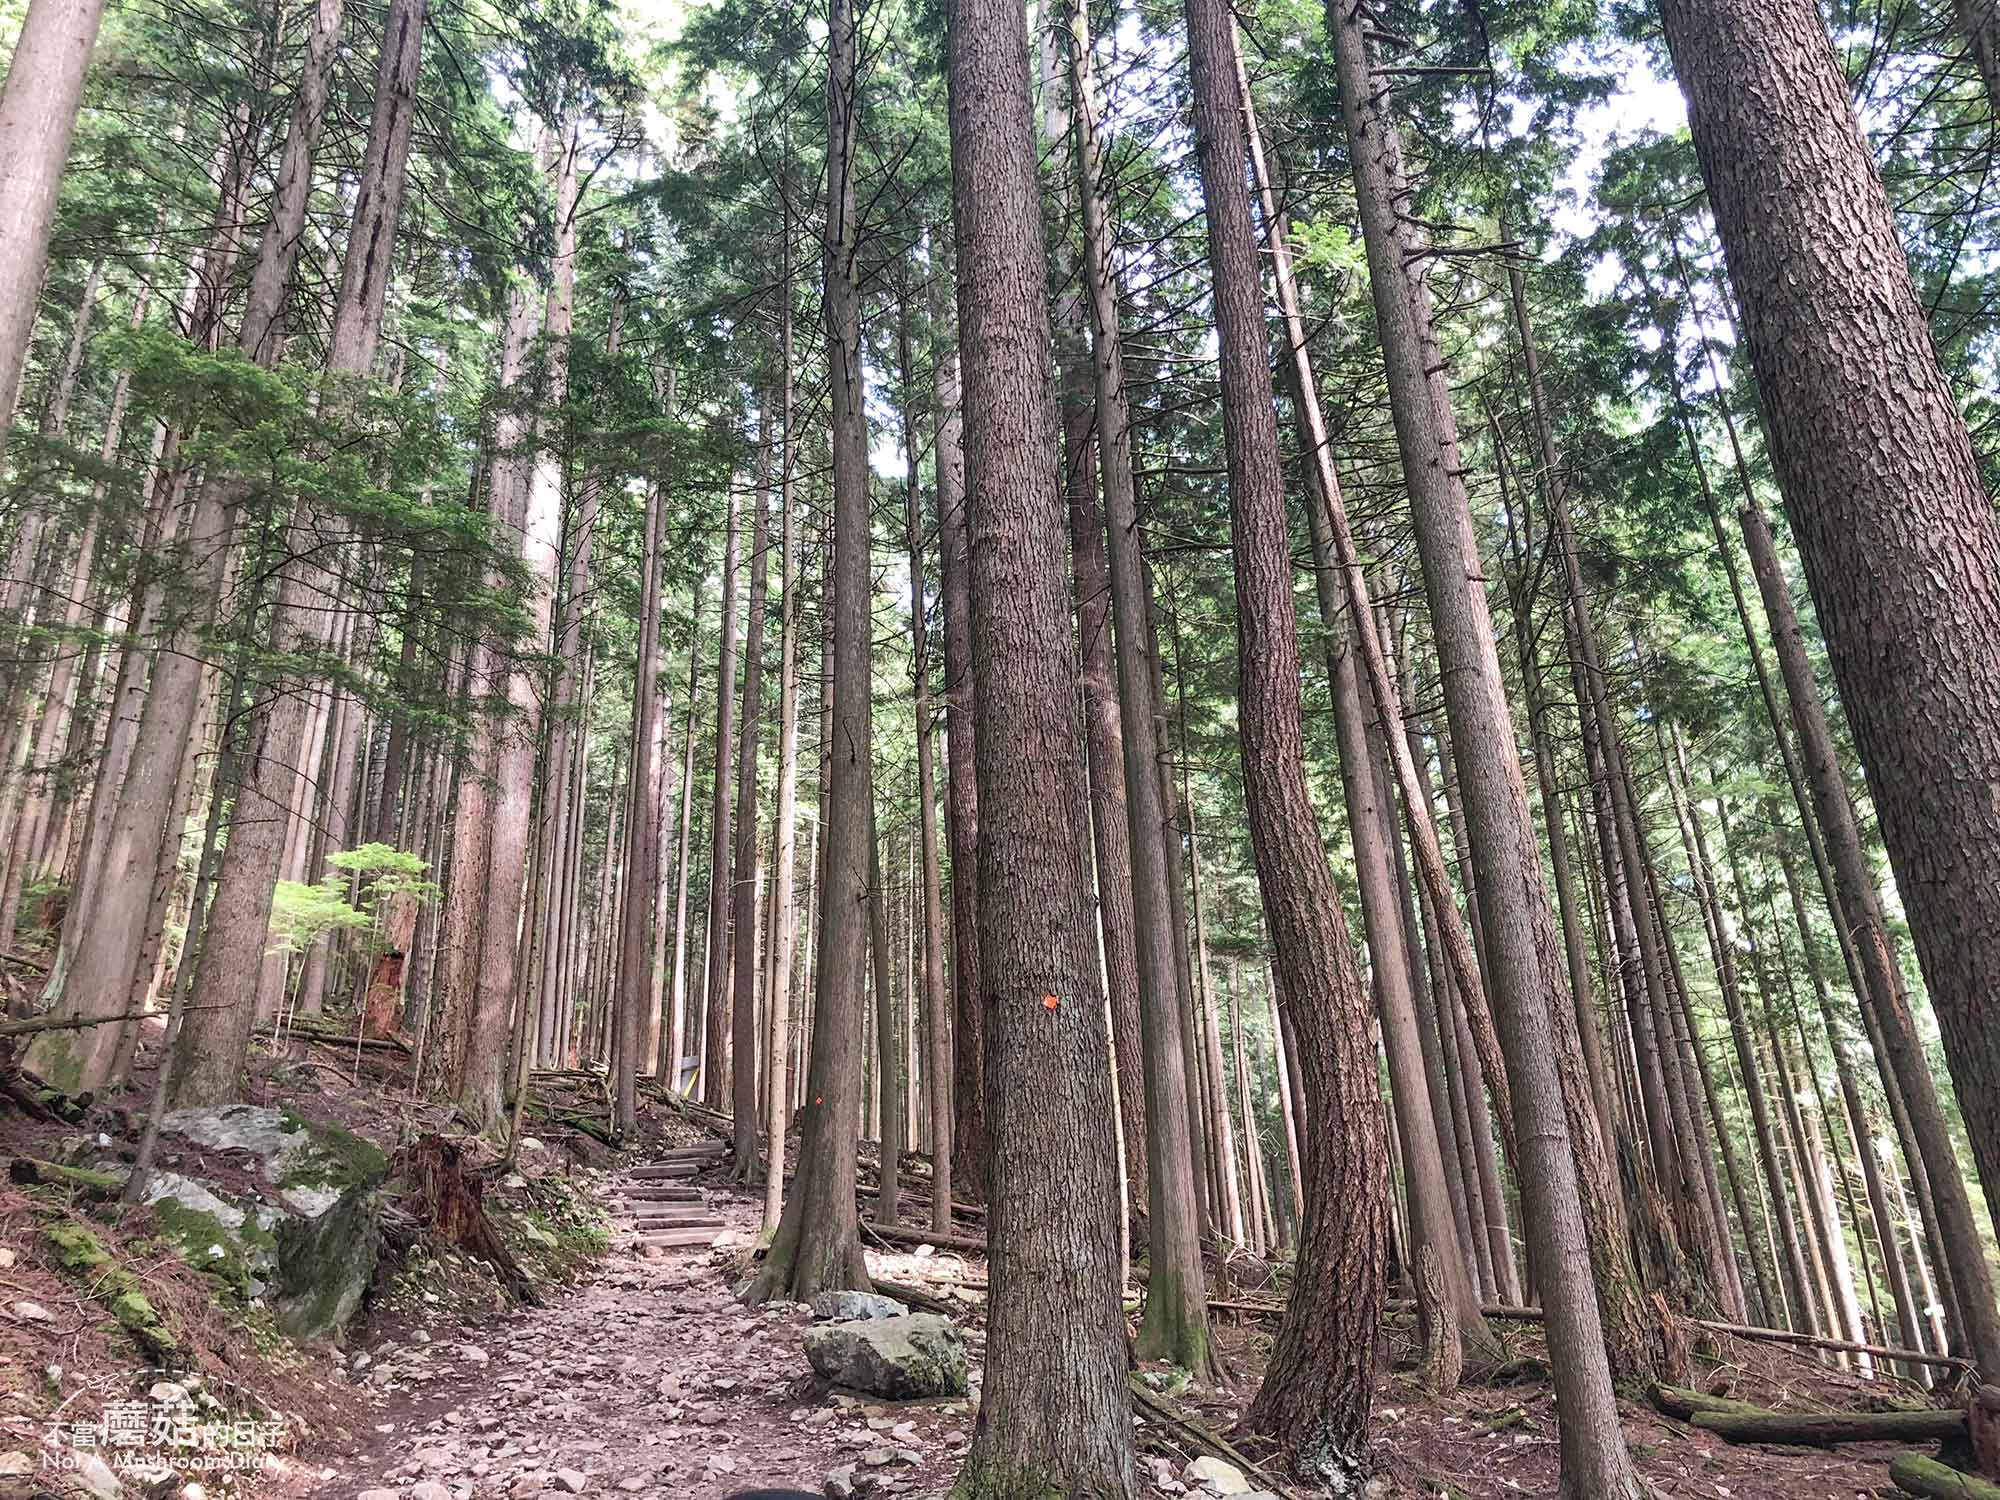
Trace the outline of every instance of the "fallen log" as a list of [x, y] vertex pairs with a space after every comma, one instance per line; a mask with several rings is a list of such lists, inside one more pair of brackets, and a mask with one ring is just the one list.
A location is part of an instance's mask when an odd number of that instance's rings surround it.
[[923, 1245], [974, 1254], [984, 1254], [987, 1249], [987, 1242], [982, 1238], [928, 1232], [900, 1226], [878, 1226], [864, 1221], [861, 1227], [864, 1234], [871, 1234], [886, 1242], [894, 1244]]
[[1847, 1353], [1864, 1354], [1875, 1358], [1953, 1368], [1970, 1368], [1974, 1362], [1966, 1358], [1827, 1338], [1779, 1329], [1706, 1320], [1692, 1320], [1695, 1325], [1708, 1331], [1753, 1340], [1780, 1343]]
[[1817, 1414], [1780, 1412], [1696, 1410], [1691, 1417], [1692, 1425], [1732, 1443], [1826, 1447], [1849, 1442], [1901, 1442], [1966, 1438], [1966, 1415], [1961, 1411], [1848, 1412]]
[[1926, 1500], [2000, 1500], [2000, 1486], [1951, 1468], [1937, 1460], [1914, 1454], [1905, 1454], [1890, 1464], [1890, 1478], [1901, 1489]]
[[1702, 1412], [1717, 1412], [1765, 1415], [1772, 1414], [1769, 1409], [1752, 1404], [1656, 1381], [1648, 1390], [1653, 1406], [1664, 1414], [1686, 1423]]

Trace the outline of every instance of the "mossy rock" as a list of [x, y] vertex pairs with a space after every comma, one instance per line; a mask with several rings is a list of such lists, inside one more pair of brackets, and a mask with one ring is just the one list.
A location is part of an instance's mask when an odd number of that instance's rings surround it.
[[351, 1132], [305, 1119], [294, 1112], [239, 1105], [220, 1109], [177, 1111], [166, 1118], [162, 1128], [207, 1148], [250, 1154], [273, 1199], [225, 1195], [190, 1177], [163, 1174], [149, 1185], [148, 1195], [169, 1238], [192, 1263], [217, 1276], [250, 1306], [266, 1300], [276, 1326], [298, 1341], [338, 1333], [357, 1308], [372, 1279], [380, 1243], [380, 1189], [390, 1166], [382, 1150]]

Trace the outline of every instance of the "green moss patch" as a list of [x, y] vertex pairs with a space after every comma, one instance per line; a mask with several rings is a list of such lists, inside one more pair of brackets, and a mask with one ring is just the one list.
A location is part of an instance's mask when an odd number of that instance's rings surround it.
[[183, 1357], [180, 1343], [145, 1294], [139, 1279], [113, 1256], [96, 1234], [78, 1223], [62, 1223], [47, 1227], [43, 1234], [58, 1269], [83, 1284], [92, 1300], [102, 1305], [155, 1365], [174, 1365]]

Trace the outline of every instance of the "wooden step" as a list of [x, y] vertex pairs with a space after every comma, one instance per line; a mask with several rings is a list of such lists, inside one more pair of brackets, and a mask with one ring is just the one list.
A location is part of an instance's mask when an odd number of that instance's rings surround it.
[[692, 1177], [703, 1163], [693, 1160], [673, 1162], [665, 1162], [636, 1166], [628, 1170], [628, 1176], [638, 1181], [647, 1182]]
[[635, 1242], [638, 1246], [650, 1249], [704, 1247], [712, 1246], [716, 1238], [722, 1231], [722, 1225], [693, 1228], [681, 1228], [643, 1233], [637, 1236]]
[[728, 1144], [718, 1140], [700, 1142], [690, 1146], [671, 1149], [661, 1154], [658, 1161], [669, 1162], [688, 1160], [705, 1160], [718, 1159], [731, 1153]]
[[639, 1215], [632, 1220], [634, 1227], [642, 1232], [654, 1228], [682, 1228], [711, 1227], [718, 1230], [725, 1227], [724, 1222], [702, 1210], [667, 1212]]
[[633, 1203], [650, 1202], [701, 1202], [703, 1196], [700, 1189], [690, 1186], [648, 1185], [625, 1187], [616, 1190], [616, 1197]]

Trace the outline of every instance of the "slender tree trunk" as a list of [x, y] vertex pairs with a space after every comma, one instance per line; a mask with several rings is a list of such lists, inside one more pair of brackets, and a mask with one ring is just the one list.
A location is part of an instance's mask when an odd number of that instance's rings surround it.
[[734, 1124], [735, 1172], [740, 1181], [751, 1181], [756, 1168], [758, 1127], [757, 1056], [757, 907], [758, 783], [765, 620], [767, 611], [770, 531], [768, 512], [772, 443], [768, 392], [760, 408], [760, 451], [754, 513], [748, 525], [751, 553], [743, 687], [739, 719], [732, 891], [733, 999], [730, 1015], [732, 1056], [730, 1108]]
[[939, 1233], [950, 1232], [953, 1183], [952, 1100], [952, 1036], [949, 1001], [944, 982], [944, 923], [939, 856], [934, 755], [935, 715], [932, 702], [919, 451], [914, 407], [917, 389], [910, 333], [910, 308], [906, 291], [899, 307], [898, 343], [903, 389], [901, 438], [906, 460], [905, 544], [909, 560], [917, 777], [917, 835], [919, 839], [922, 912], [921, 1004], [932, 1168], [932, 1229]]
[[[763, 1229], [775, 1234], [781, 1219], [788, 1119], [792, 970], [798, 920], [794, 894], [798, 748], [798, 553], [795, 534], [795, 463], [799, 446], [794, 403], [792, 296], [788, 218], [780, 322], [780, 428], [782, 448], [779, 471], [780, 529], [780, 677], [777, 773], [773, 826], [772, 959], [768, 989], [765, 1110], [769, 1154], [764, 1184]], [[941, 1189], [949, 1202], [949, 1170], [947, 1150]]]
[[[1959, 408], [1938, 363], [1891, 213], [1818, 9], [1807, 0], [1664, 0], [1661, 9], [1769, 419], [1771, 450], [1900, 890], [1911, 893], [1910, 922], [1992, 1217], [2000, 1218], [2000, 1028], [1990, 1023], [1990, 997], [2000, 979], [2000, 812], [1989, 790], [2000, 778], [2000, 666], [1990, 644], [2000, 633], [2000, 530]], [[1987, 1375], [2000, 1371], [2000, 1317], [1972, 1223], [1939, 1159], [1929, 1165], [1971, 1351]]]
[[1259, 888], [1276, 955], [1281, 1002], [1291, 1010], [1311, 1112], [1318, 1124], [1309, 1155], [1306, 1211], [1293, 1290], [1249, 1424], [1279, 1440], [1288, 1467], [1306, 1482], [1346, 1488], [1364, 1474], [1374, 1374], [1375, 1329], [1383, 1308], [1387, 1171], [1368, 1003], [1305, 778], [1301, 690], [1289, 538], [1256, 243], [1245, 171], [1249, 140], [1237, 73], [1233, 14], [1221, 0], [1189, 0], [1186, 6], [1197, 144], [1208, 225], [1209, 268], [1218, 335], [1234, 555], [1243, 776]]
[[[941, 571], [942, 651], [947, 741], [946, 835], [950, 863], [953, 1153], [955, 1190], [971, 1203], [986, 1197], [988, 1143], [983, 1079], [985, 1018], [980, 986], [977, 860], [979, 814], [975, 765], [976, 705], [971, 642], [970, 501], [966, 491], [958, 354], [954, 327], [947, 327], [947, 342], [937, 350], [934, 449]], [[954, 323], [948, 308], [933, 308], [933, 323]]]
[[852, 0], [830, 0], [827, 78], [827, 213], [823, 245], [823, 298], [829, 366], [834, 535], [829, 574], [832, 636], [831, 707], [827, 735], [821, 915], [806, 1119], [801, 1136], [795, 1185], [749, 1300], [808, 1300], [821, 1289], [870, 1286], [859, 1237], [856, 1198], [856, 1115], [860, 1100], [866, 988], [868, 863], [873, 799], [872, 732], [872, 572], [858, 260], [860, 251], [855, 182], [860, 37]]
[[727, 512], [723, 567], [721, 617], [716, 676], [717, 683], [710, 830], [709, 882], [706, 925], [707, 952], [702, 1039], [701, 1098], [713, 1108], [730, 1102], [732, 1087], [728, 1051], [732, 1020], [730, 979], [733, 948], [729, 941], [734, 848], [731, 779], [735, 761], [736, 681], [738, 645], [737, 591], [742, 527], [737, 480], [732, 475], [726, 499]]
[[[1335, 40], [1343, 104], [1398, 437], [1408, 484], [1468, 822], [1519, 1142], [1516, 1159], [1525, 1201], [1524, 1223], [1554, 1346], [1571, 1352], [1556, 1368], [1565, 1494], [1619, 1498], [1640, 1493], [1615, 1410], [1612, 1367], [1630, 1376], [1653, 1365], [1621, 1234], [1611, 1224], [1613, 1187], [1568, 999], [1561, 997], [1563, 971], [1499, 667], [1450, 401], [1448, 370], [1432, 328], [1426, 266], [1401, 218], [1406, 189], [1398, 127], [1377, 102], [1361, 0], [1329, 0], [1328, 27]], [[1595, 1262], [1596, 1296], [1585, 1267]]]
[[1074, 679], [1056, 414], [1044, 378], [1050, 331], [1025, 14], [1002, 0], [953, 0], [947, 11], [949, 103], [971, 522], [971, 657], [981, 718], [977, 737], [980, 997], [989, 1009], [984, 1075], [992, 1128], [989, 1235], [992, 1292], [981, 1416], [959, 1485], [990, 1500], [1023, 1500], [1052, 1493], [1125, 1500], [1135, 1492], [1120, 1286], [1117, 1167], [1104, 995], [1092, 929], [1085, 763], [1070, 709]]

